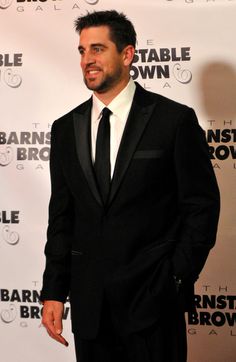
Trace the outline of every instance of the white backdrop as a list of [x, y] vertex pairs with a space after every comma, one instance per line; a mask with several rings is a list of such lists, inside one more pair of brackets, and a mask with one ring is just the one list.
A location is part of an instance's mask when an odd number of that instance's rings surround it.
[[41, 278], [44, 267], [43, 253], [47, 223], [47, 209], [50, 192], [48, 161], [50, 142], [50, 126], [54, 120], [88, 98], [90, 94], [83, 84], [79, 63], [78, 36], [74, 30], [73, 23], [76, 17], [89, 11], [114, 8], [127, 14], [135, 25], [138, 36], [138, 46], [136, 59], [131, 75], [146, 88], [186, 104], [195, 108], [200, 123], [206, 131], [215, 170], [221, 191], [222, 207], [217, 243], [210, 256], [196, 287], [196, 300], [199, 314], [188, 317], [189, 362], [236, 362], [236, 317], [235, 246], [236, 228], [235, 217], [236, 195], [236, 47], [235, 43], [236, 23], [236, 0], [230, 0], [86, 0], [0, 0], [0, 201], [0, 334], [2, 362], [51, 361], [62, 362], [74, 360], [73, 340], [70, 330], [69, 304], [67, 306], [64, 325], [64, 334], [71, 344], [67, 349], [48, 338], [40, 323], [40, 307], [37, 297], [41, 287]]

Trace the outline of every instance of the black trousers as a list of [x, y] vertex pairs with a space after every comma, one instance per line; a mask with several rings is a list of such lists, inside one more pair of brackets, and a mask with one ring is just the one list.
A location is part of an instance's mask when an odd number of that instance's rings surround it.
[[184, 313], [177, 308], [173, 310], [168, 311], [168, 315], [163, 315], [159, 321], [151, 327], [137, 333], [125, 337], [121, 337], [116, 334], [111, 321], [109, 310], [104, 304], [99, 331], [97, 338], [93, 340], [84, 340], [75, 335], [75, 343], [77, 362], [187, 362], [187, 356], [186, 327]]

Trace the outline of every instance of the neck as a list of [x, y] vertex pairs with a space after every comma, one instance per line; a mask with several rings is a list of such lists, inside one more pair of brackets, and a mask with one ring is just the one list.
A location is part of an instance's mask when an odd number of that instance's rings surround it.
[[95, 91], [94, 93], [99, 100], [104, 104], [106, 105], [106, 106], [110, 104], [113, 99], [126, 87], [129, 81], [129, 78], [127, 78], [120, 82], [114, 87], [104, 92], [97, 92]]

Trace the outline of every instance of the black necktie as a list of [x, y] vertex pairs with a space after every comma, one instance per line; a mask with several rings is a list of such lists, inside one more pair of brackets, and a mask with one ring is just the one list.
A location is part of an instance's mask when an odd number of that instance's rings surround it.
[[109, 109], [105, 107], [102, 112], [102, 117], [100, 120], [98, 128], [96, 144], [95, 162], [94, 167], [99, 189], [101, 194], [104, 205], [106, 204], [108, 198], [110, 185], [110, 125], [109, 118], [111, 113], [112, 113]]

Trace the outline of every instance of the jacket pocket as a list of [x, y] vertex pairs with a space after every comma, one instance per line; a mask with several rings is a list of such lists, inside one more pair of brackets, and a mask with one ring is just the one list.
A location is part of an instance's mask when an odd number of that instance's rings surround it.
[[161, 149], [154, 149], [152, 150], [139, 150], [135, 152], [133, 158], [136, 159], [151, 159], [160, 158], [162, 156], [163, 152], [163, 150]]
[[83, 252], [82, 251], [72, 250], [71, 249], [71, 254], [76, 256], [77, 255], [83, 255]]

